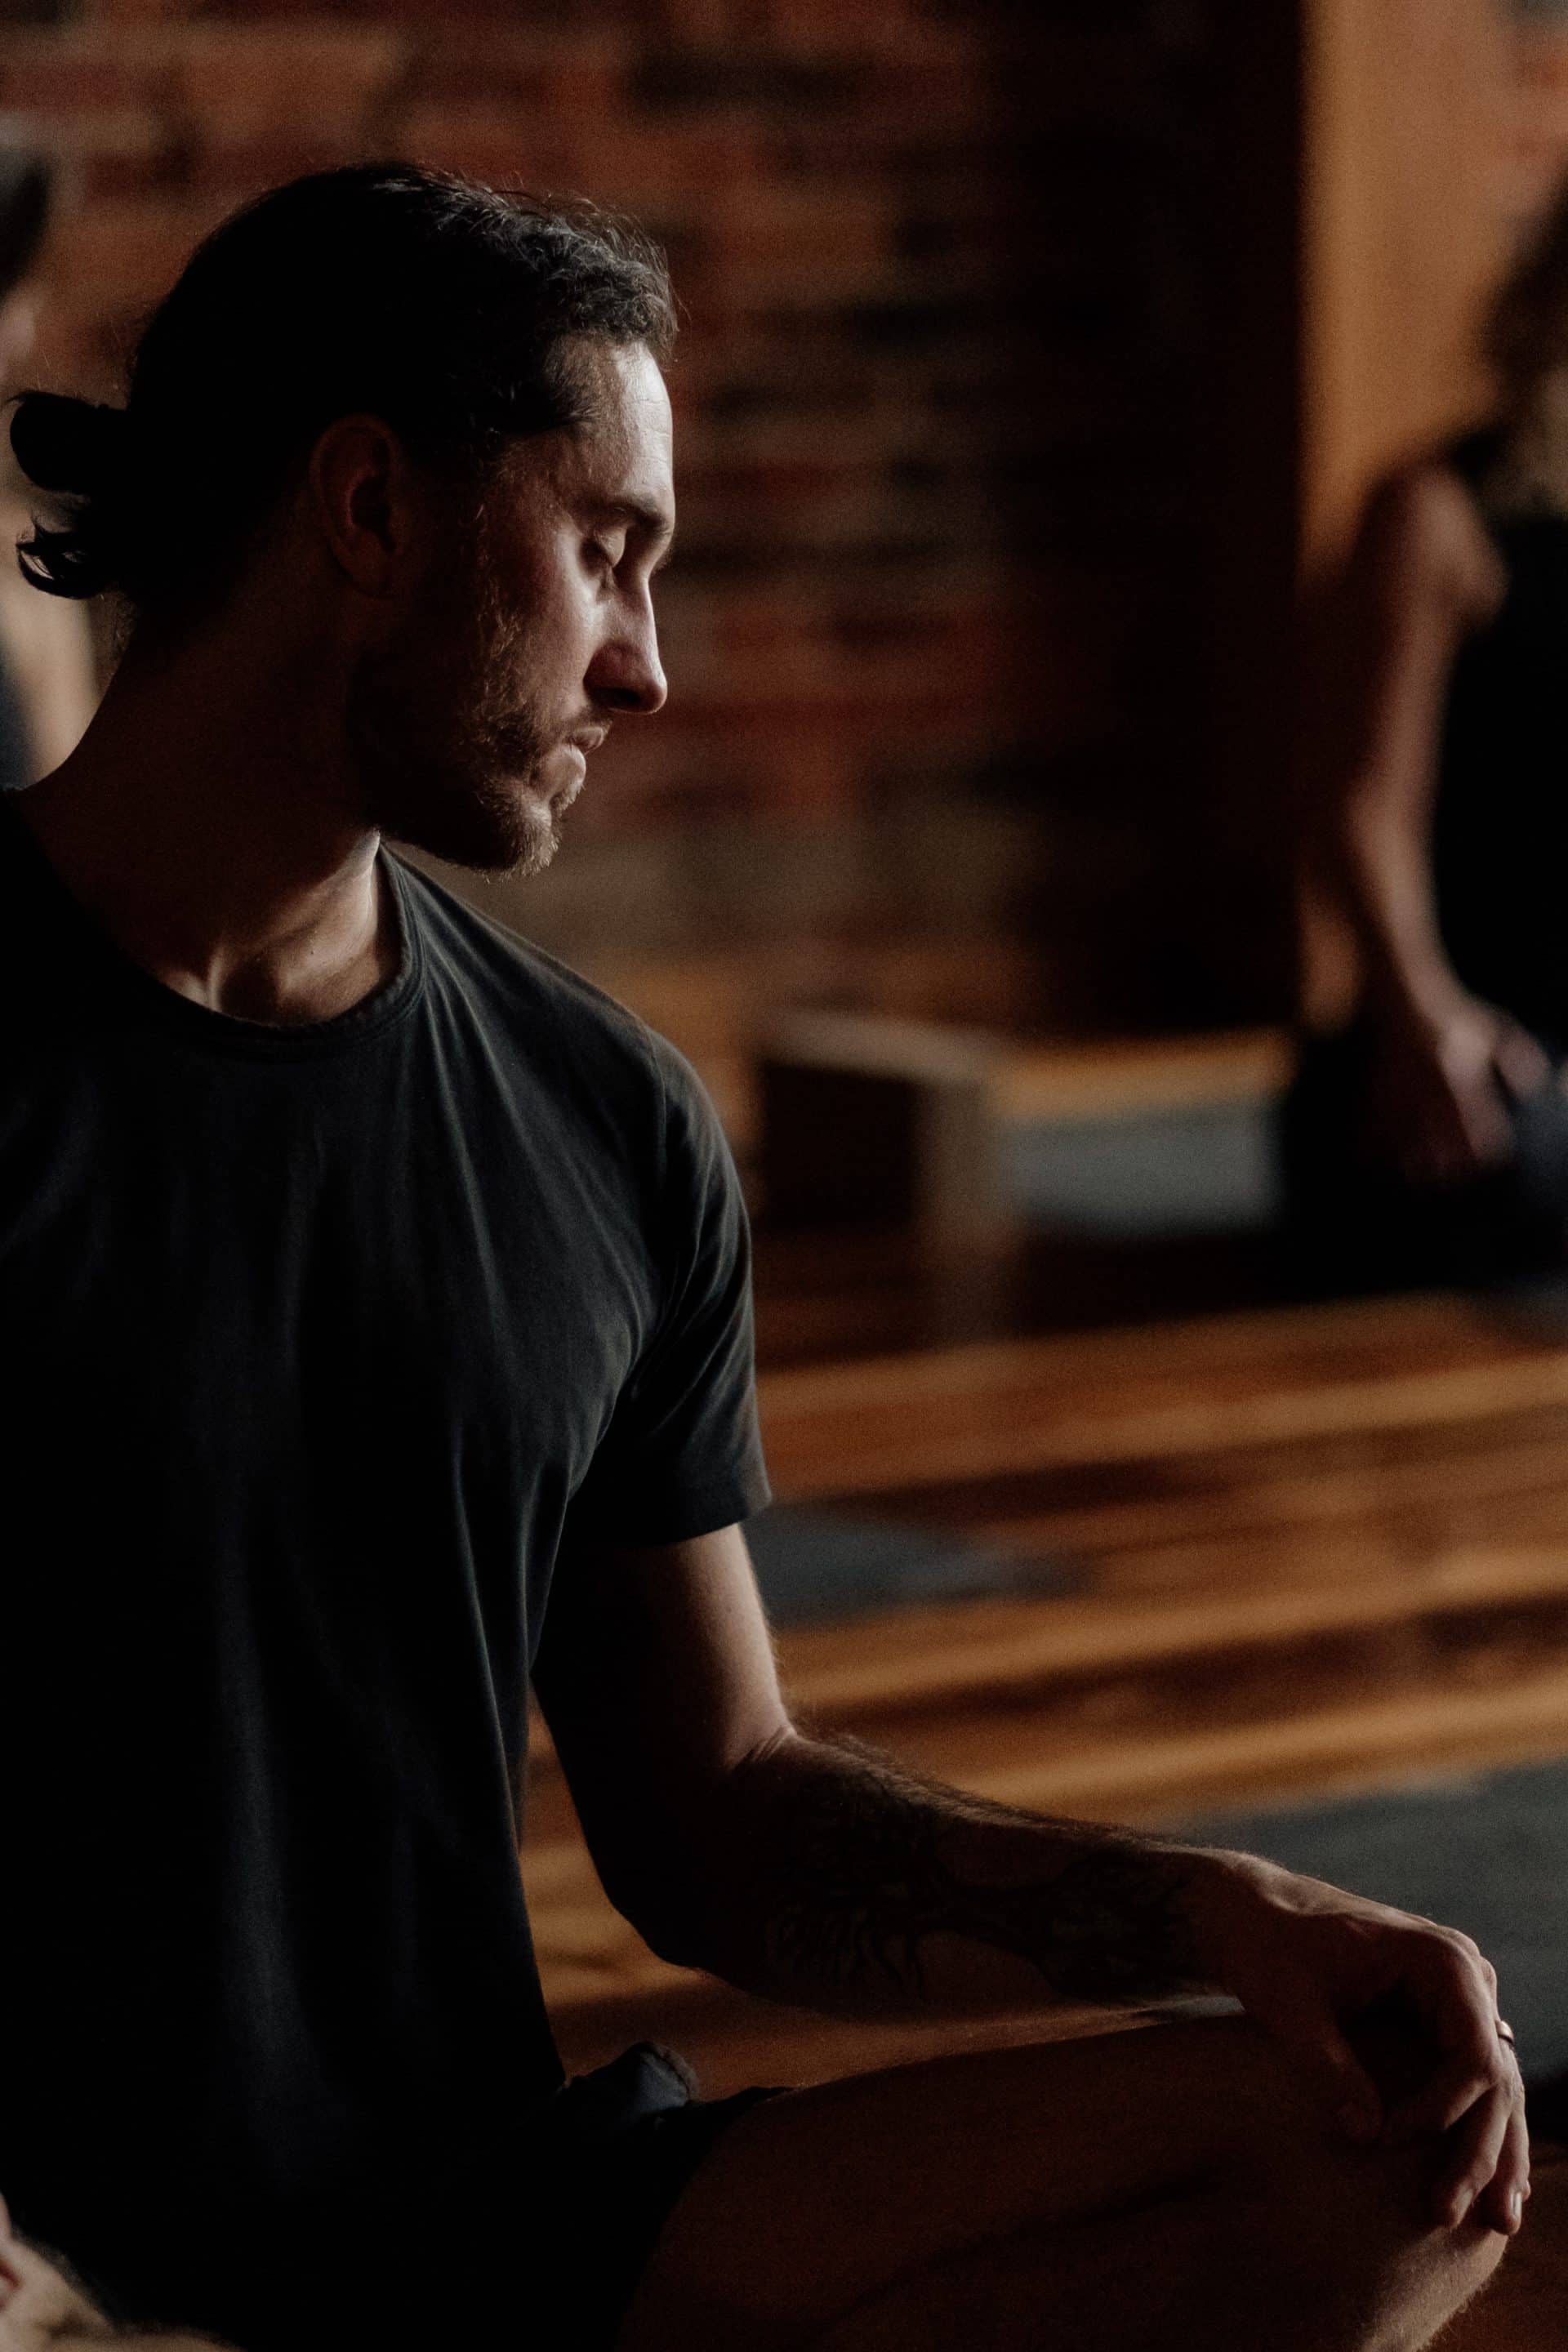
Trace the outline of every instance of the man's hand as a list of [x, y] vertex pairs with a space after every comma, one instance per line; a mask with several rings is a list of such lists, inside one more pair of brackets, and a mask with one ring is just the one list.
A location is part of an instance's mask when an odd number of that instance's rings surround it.
[[0, 2200], [0, 2352], [76, 2352], [76, 2347], [98, 2347], [112, 2341], [112, 2331], [101, 2315], [45, 2260], [14, 2235], [4, 2201]]
[[[1194, 1872], [1192, 1916], [1203, 1970], [1299, 2058], [1321, 2084], [1346, 2131], [1362, 2139], [1442, 2133], [1450, 2141], [1435, 2192], [1435, 2218], [1455, 2226], [1469, 2213], [1508, 2234], [1517, 2231], [1529, 2189], [1529, 2151], [1521, 2080], [1511, 2044], [1500, 2032], [1496, 1973], [1469, 1937], [1238, 1853], [1211, 1853]], [[1393, 2011], [1412, 2021], [1428, 2055], [1414, 2079], [1385, 2101], [1352, 2043], [1358, 2021]]]
[[102, 2352], [110, 2346], [118, 2352], [222, 2352], [222, 2347], [186, 2334], [119, 2333], [55, 2267], [13, 2234], [4, 2200], [0, 2199], [0, 2352]]

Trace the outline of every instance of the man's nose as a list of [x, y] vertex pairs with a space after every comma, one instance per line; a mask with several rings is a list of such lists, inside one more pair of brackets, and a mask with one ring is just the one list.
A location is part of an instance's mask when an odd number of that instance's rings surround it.
[[656, 630], [650, 612], [641, 628], [627, 627], [600, 649], [591, 667], [586, 683], [595, 701], [619, 711], [650, 715], [660, 709], [668, 698], [668, 684], [659, 656]]

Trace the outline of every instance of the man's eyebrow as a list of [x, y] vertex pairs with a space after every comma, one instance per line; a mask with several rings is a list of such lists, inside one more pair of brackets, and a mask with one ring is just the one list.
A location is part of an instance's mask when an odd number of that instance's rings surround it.
[[675, 534], [673, 520], [664, 509], [630, 499], [611, 499], [592, 500], [592, 511], [596, 519], [617, 523], [639, 533], [661, 547], [660, 562], [667, 560]]

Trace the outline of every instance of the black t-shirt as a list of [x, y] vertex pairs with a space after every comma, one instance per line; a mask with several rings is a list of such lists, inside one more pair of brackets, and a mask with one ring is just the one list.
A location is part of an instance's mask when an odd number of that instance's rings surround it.
[[288, 1030], [229, 1019], [177, 996], [122, 955], [70, 898], [9, 803], [0, 803], [0, 2184], [26, 2229], [63, 2249], [123, 2306], [223, 2326], [237, 2273], [269, 2265], [280, 2314], [312, 2270], [392, 2261], [412, 2283], [449, 2230], [526, 2269], [522, 2210], [561, 2070], [541, 1999], [517, 1865], [528, 1679], [552, 1586], [581, 1537], [661, 1544], [738, 1521], [768, 1498], [754, 1417], [746, 1217], [714, 1113], [682, 1057], [589, 983], [384, 855], [404, 940], [397, 977], [342, 1018]]

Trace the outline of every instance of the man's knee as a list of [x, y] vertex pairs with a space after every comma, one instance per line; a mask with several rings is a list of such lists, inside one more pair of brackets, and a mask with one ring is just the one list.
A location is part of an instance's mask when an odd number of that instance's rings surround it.
[[1323, 2267], [1324, 2307], [1343, 2312], [1343, 2333], [1325, 2335], [1325, 2343], [1355, 2347], [1355, 2352], [1415, 2352], [1431, 2344], [1458, 2312], [1489, 2284], [1509, 2244], [1505, 2236], [1473, 2220], [1453, 2227], [1435, 2223], [1418, 2210], [1413, 2221], [1408, 2200], [1394, 2200], [1384, 2211], [1368, 2210], [1359, 2231], [1345, 2236], [1334, 2258]]
[[[1152, 2030], [1146, 2051], [1157, 2070], [1159, 2102], [1172, 2138], [1195, 2151], [1186, 2188], [1218, 2190], [1228, 2240], [1260, 2284], [1273, 2278], [1280, 2297], [1345, 2310], [1343, 2345], [1394, 2349], [1424, 2342], [1493, 2274], [1508, 2240], [1476, 2221], [1447, 2228], [1436, 2220], [1436, 2188], [1448, 2151], [1436, 2136], [1399, 2145], [1355, 2143], [1334, 2118], [1333, 2099], [1277, 2040], [1245, 2016], [1173, 2021]], [[1395, 2017], [1373, 2020], [1351, 2038], [1388, 2106], [1429, 2077], [1439, 2055], [1423, 2043], [1421, 2027]], [[1183, 2109], [1197, 2128], [1183, 2129]], [[1180, 2194], [1180, 2177], [1165, 2191]]]
[[[1319, 2300], [1320, 2309], [1339, 2314], [1343, 2344], [1364, 2352], [1409, 2352], [1430, 2342], [1449, 2317], [1488, 2283], [1509, 2242], [1502, 2234], [1475, 2221], [1450, 2227], [1436, 2219], [1435, 2196], [1447, 2151], [1436, 2134], [1400, 2143], [1357, 2144], [1336, 2124], [1328, 2103], [1266, 2036], [1240, 2043], [1234, 2059], [1249, 2077], [1232, 2160], [1242, 2228], [1250, 2211], [1267, 2238], [1284, 2292]], [[1381, 2026], [1357, 2048], [1386, 2100], [1423, 2080], [1426, 2056], [1398, 2026]]]

